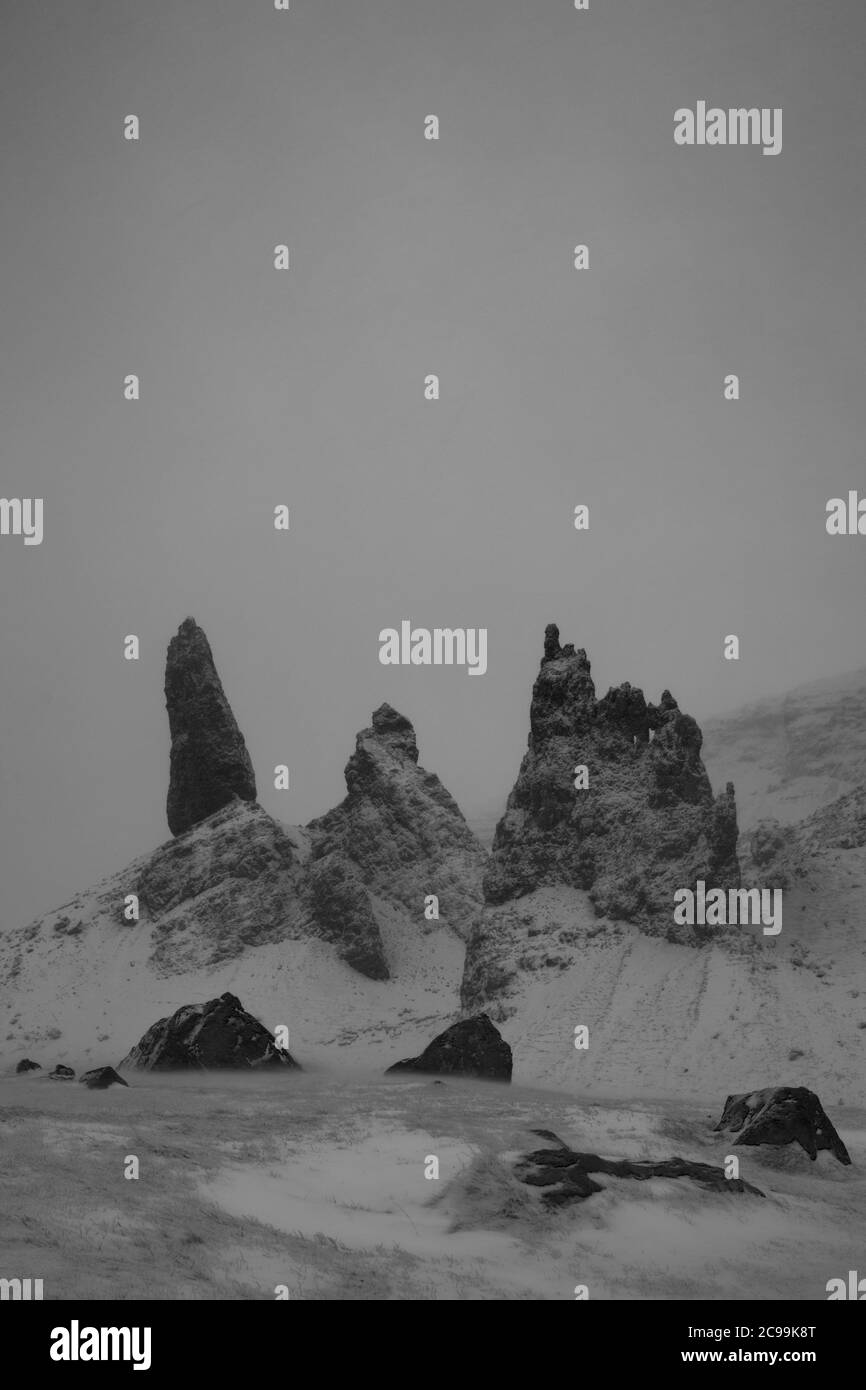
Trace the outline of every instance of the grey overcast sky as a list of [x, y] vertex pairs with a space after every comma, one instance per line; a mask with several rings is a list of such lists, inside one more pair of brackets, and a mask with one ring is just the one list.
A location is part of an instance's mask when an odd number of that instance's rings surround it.
[[[262, 805], [288, 822], [309, 820], [344, 795], [342, 768], [373, 708], [386, 699], [415, 721], [422, 756], [469, 814], [506, 796], [526, 743], [529, 698], [548, 620], [589, 653], [599, 687], [629, 679], [654, 699], [666, 685], [696, 718], [864, 661], [866, 538], [826, 536], [826, 499], [866, 487], [863, 277], [866, 5], [851, 0], [594, 0], [583, 15], [567, 0], [292, 0], [288, 15], [259, 0], [4, 0], [0, 52], [0, 392], [3, 495], [44, 497], [44, 544], [0, 536], [3, 924], [43, 912], [167, 838], [168, 731], [162, 691], [166, 643], [188, 613], [203, 625], [256, 767]], [[378, 631], [408, 617], [418, 626], [488, 627], [489, 672], [380, 666]], [[699, 102], [783, 109], [783, 149], [676, 147], [673, 110]], [[291, 532], [273, 531], [273, 506], [291, 506]], [[740, 374], [741, 401], [723, 401], [723, 376]], [[142, 400], [122, 400], [127, 372], [141, 375]], [[272, 767], [290, 765], [291, 791], [274, 792]], [[740, 662], [721, 659], [725, 634], [740, 635]], [[423, 377], [440, 374], [441, 401], [424, 402]], [[590, 505], [590, 532], [572, 529], [575, 504]], [[273, 270], [273, 246], [290, 245], [291, 270]], [[141, 661], [123, 660], [125, 634], [141, 637]], [[123, 141], [126, 114], [141, 118], [140, 143]], [[590, 270], [573, 270], [573, 246], [589, 244]], [[441, 120], [439, 143], [422, 138], [428, 113]]]

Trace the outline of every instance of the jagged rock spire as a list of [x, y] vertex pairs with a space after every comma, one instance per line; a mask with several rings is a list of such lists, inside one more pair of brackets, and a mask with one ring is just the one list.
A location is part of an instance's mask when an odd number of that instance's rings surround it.
[[[739, 878], [736, 807], [731, 783], [715, 800], [700, 753], [703, 736], [694, 718], [682, 712], [667, 689], [656, 706], [646, 701], [642, 690], [626, 682], [597, 698], [585, 650], [560, 645], [558, 626], [550, 623], [545, 630], [544, 653], [532, 693], [528, 749], [494, 839], [492, 864], [484, 880], [486, 901], [499, 904], [542, 885], [561, 883], [588, 890], [599, 912], [663, 930], [671, 923], [673, 888], [690, 886], [698, 876], [710, 886], [737, 886]], [[589, 785], [577, 790], [574, 771], [586, 767]]]
[[207, 637], [192, 617], [186, 619], [168, 646], [165, 677], [165, 693], [171, 737], [170, 781], [167, 799], [167, 819], [172, 834], [179, 835], [234, 800], [256, 801], [255, 775], [246, 746], [221, 685]]
[[[465, 935], [481, 906], [480, 879], [488, 857], [455, 802], [437, 776], [419, 765], [415, 731], [409, 719], [385, 703], [372, 714], [371, 725], [358, 733], [355, 748], [345, 767], [347, 795], [341, 804], [308, 824], [314, 861], [337, 853], [353, 863], [363, 885], [374, 895], [398, 899], [414, 913], [422, 913], [427, 895], [434, 894], [439, 900], [440, 920]], [[371, 934], [359, 926], [359, 938], [367, 942]]]

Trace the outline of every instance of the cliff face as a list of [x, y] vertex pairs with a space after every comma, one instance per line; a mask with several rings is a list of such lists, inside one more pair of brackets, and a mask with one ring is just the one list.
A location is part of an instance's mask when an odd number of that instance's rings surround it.
[[165, 693], [171, 736], [170, 781], [167, 799], [167, 818], [171, 833], [178, 836], [237, 798], [250, 802], [256, 800], [256, 784], [251, 760], [218, 676], [207, 636], [191, 617], [186, 619], [169, 645], [165, 673]]
[[348, 794], [341, 804], [307, 826], [314, 861], [336, 853], [353, 864], [369, 893], [395, 900], [423, 921], [425, 898], [434, 895], [438, 898], [440, 920], [462, 935], [467, 935], [482, 905], [481, 880], [488, 856], [466, 822], [458, 806], [436, 776], [419, 766], [415, 733], [411, 722], [385, 703], [373, 713], [371, 726], [357, 734], [356, 749], [344, 769]]
[[648, 931], [668, 933], [672, 923], [674, 891], [703, 879], [708, 886], [729, 887], [739, 884], [736, 810], [732, 783], [715, 800], [701, 757], [702, 734], [694, 719], [682, 712], [668, 690], [657, 705], [647, 703], [641, 690], [625, 683], [597, 699], [585, 650], [560, 646], [558, 629], [553, 624], [546, 629], [544, 654], [531, 699], [529, 746], [494, 838], [492, 862], [483, 884], [487, 903], [500, 905], [546, 885], [566, 885], [587, 891], [598, 913], [636, 923]]

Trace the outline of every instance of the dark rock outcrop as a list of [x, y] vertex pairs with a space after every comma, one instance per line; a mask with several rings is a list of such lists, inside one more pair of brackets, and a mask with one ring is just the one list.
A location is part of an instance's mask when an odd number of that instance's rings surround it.
[[333, 943], [345, 962], [370, 979], [387, 980], [389, 974], [378, 924], [368, 895], [352, 862], [337, 850], [310, 864], [306, 882], [306, 893], [312, 920], [323, 938]]
[[590, 1175], [599, 1174], [617, 1178], [632, 1178], [640, 1181], [652, 1178], [689, 1178], [711, 1191], [744, 1193], [764, 1197], [759, 1189], [739, 1179], [727, 1179], [722, 1168], [678, 1157], [662, 1160], [607, 1160], [596, 1155], [573, 1151], [547, 1129], [531, 1131], [545, 1140], [546, 1147], [522, 1155], [516, 1162], [514, 1168], [515, 1175], [526, 1184], [543, 1188], [542, 1202], [547, 1208], [565, 1206], [604, 1190], [604, 1184], [594, 1181]]
[[49, 1075], [49, 1079], [62, 1080], [72, 1080], [75, 1076], [75, 1070], [62, 1064], [57, 1064], [54, 1069]]
[[20, 1061], [16, 1067], [16, 1074], [24, 1073], [35, 1070], [42, 1070], [41, 1065], [29, 1059], [25, 1058]]
[[483, 1013], [452, 1025], [433, 1040], [419, 1057], [399, 1061], [387, 1069], [387, 1073], [408, 1072], [454, 1074], [510, 1082], [513, 1064], [511, 1049], [487, 1015]]
[[751, 1092], [728, 1096], [720, 1119], [714, 1130], [736, 1132], [735, 1144], [782, 1146], [797, 1142], [814, 1162], [820, 1150], [829, 1150], [841, 1164], [850, 1165], [852, 1159], [815, 1093], [804, 1087], [771, 1087]]
[[162, 845], [142, 864], [133, 881], [140, 899], [141, 911], [152, 930], [154, 966], [165, 975], [213, 965], [238, 957], [246, 948], [300, 935], [301, 906], [299, 888], [301, 868], [298, 846], [286, 829], [257, 805], [236, 801], [216, 813], [190, 833]]
[[82, 1075], [79, 1079], [79, 1084], [84, 1084], [90, 1089], [106, 1089], [115, 1083], [128, 1087], [128, 1082], [112, 1067], [106, 1066], [99, 1068], [93, 1069]]
[[[544, 885], [565, 884], [588, 891], [597, 913], [633, 922], [654, 934], [672, 935], [675, 891], [703, 880], [708, 888], [739, 886], [736, 809], [732, 784], [715, 799], [700, 755], [702, 736], [696, 721], [681, 711], [667, 689], [657, 706], [646, 702], [642, 691], [626, 683], [597, 699], [585, 650], [560, 646], [558, 629], [551, 623], [545, 632], [544, 655], [531, 700], [529, 746], [494, 838], [492, 862], [484, 881], [485, 899], [499, 905]], [[588, 788], [575, 789], [575, 768], [587, 767]], [[695, 935], [693, 927], [680, 928], [683, 939]]]
[[348, 795], [337, 807], [307, 825], [314, 861], [338, 852], [353, 863], [369, 893], [397, 901], [422, 921], [426, 895], [437, 895], [441, 922], [466, 937], [481, 907], [481, 880], [488, 856], [466, 822], [458, 806], [437, 777], [419, 766], [415, 732], [409, 720], [385, 703], [373, 713], [371, 726], [357, 734], [356, 749], [344, 769]]
[[170, 782], [167, 800], [168, 825], [174, 835], [181, 834], [237, 798], [247, 802], [256, 800], [256, 785], [251, 759], [218, 677], [208, 639], [192, 618], [187, 618], [169, 644], [165, 676], [165, 695], [171, 735]]
[[259, 1021], [246, 1012], [236, 996], [226, 993], [205, 1003], [182, 1006], [170, 1017], [157, 1020], [119, 1065], [154, 1070], [199, 1069], [244, 1069], [279, 1066], [297, 1068], [298, 1064], [287, 1050], [277, 1047], [274, 1038]]

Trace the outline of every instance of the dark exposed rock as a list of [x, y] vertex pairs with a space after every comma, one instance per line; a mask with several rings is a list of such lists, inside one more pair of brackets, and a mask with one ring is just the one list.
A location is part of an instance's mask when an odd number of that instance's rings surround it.
[[62, 1064], [57, 1064], [54, 1069], [49, 1075], [49, 1079], [64, 1080], [72, 1080], [75, 1076], [75, 1070]]
[[727, 879], [738, 878], [737, 844], [739, 836], [734, 785], [728, 780], [724, 792], [720, 792], [713, 803], [712, 822], [708, 835], [709, 847], [709, 864], [711, 875]]
[[247, 749], [221, 685], [206, 636], [191, 617], [186, 619], [169, 645], [165, 673], [165, 694], [171, 735], [170, 782], [167, 801], [167, 819], [173, 835], [181, 834], [237, 798], [248, 802], [256, 799], [255, 777]]
[[[501, 904], [544, 885], [563, 884], [588, 891], [598, 913], [634, 922], [650, 932], [671, 935], [674, 891], [703, 880], [708, 888], [739, 886], [736, 809], [732, 784], [715, 799], [700, 755], [702, 736], [696, 721], [681, 711], [668, 690], [657, 705], [647, 704], [642, 691], [625, 683], [597, 699], [585, 650], [561, 646], [555, 624], [545, 631], [544, 655], [531, 702], [529, 746], [494, 838], [492, 863], [484, 879], [485, 899], [490, 904]], [[583, 764], [588, 769], [589, 787], [575, 790], [575, 769]], [[694, 940], [694, 929], [685, 927], [681, 934]]]
[[127, 1087], [129, 1083], [124, 1080], [113, 1067], [106, 1066], [99, 1068], [93, 1069], [84, 1074], [79, 1078], [79, 1082], [84, 1084], [90, 1089], [106, 1089], [116, 1083]]
[[157, 1070], [194, 1069], [244, 1069], [281, 1066], [297, 1068], [298, 1064], [287, 1050], [278, 1047], [272, 1034], [245, 1010], [236, 996], [225, 993], [205, 1003], [182, 1006], [170, 1017], [157, 1020], [119, 1065]]
[[545, 1140], [548, 1146], [522, 1155], [515, 1163], [515, 1175], [526, 1184], [544, 1188], [542, 1201], [545, 1206], [558, 1207], [582, 1200], [604, 1189], [604, 1184], [594, 1181], [590, 1175], [599, 1174], [619, 1178], [632, 1178], [640, 1181], [652, 1178], [690, 1178], [705, 1188], [719, 1192], [747, 1193], [763, 1197], [761, 1190], [739, 1179], [727, 1179], [722, 1168], [677, 1157], [657, 1161], [643, 1160], [608, 1160], [593, 1154], [575, 1152], [568, 1147], [550, 1130], [531, 1131]]
[[409, 1072], [456, 1074], [510, 1082], [512, 1071], [512, 1051], [487, 1015], [483, 1013], [452, 1025], [433, 1040], [419, 1057], [399, 1061], [387, 1069], [388, 1073]]
[[829, 1150], [843, 1165], [851, 1165], [851, 1159], [845, 1146], [814, 1092], [804, 1087], [772, 1087], [727, 1097], [721, 1118], [714, 1130], [736, 1132], [736, 1144], [781, 1146], [797, 1142], [814, 1162], [819, 1150]]
[[488, 856], [466, 822], [458, 806], [436, 776], [419, 766], [415, 732], [409, 720], [385, 703], [374, 712], [371, 726], [357, 734], [356, 749], [344, 769], [348, 794], [341, 804], [308, 825], [314, 861], [338, 852], [353, 863], [368, 892], [400, 903], [422, 921], [426, 895], [437, 895], [441, 922], [466, 937], [481, 907], [481, 878]]
[[323, 938], [332, 942], [345, 962], [371, 979], [384, 980], [390, 978], [378, 924], [368, 895], [352, 862], [337, 850], [310, 864], [306, 884], [311, 915]]
[[41, 1065], [29, 1059], [25, 1058], [20, 1061], [16, 1067], [16, 1073], [25, 1073], [30, 1071], [42, 1069]]

